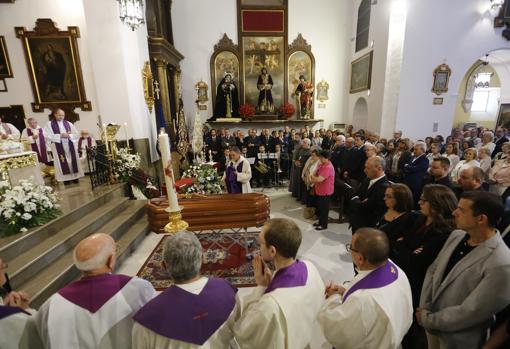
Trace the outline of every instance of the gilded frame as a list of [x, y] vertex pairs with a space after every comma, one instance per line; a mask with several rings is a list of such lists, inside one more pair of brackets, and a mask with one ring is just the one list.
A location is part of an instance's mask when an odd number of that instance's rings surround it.
[[[221, 80], [227, 72], [231, 73], [234, 81], [239, 91], [239, 97], [243, 96], [243, 85], [241, 79], [241, 57], [238, 48], [228, 36], [225, 34], [214, 47], [214, 52], [210, 60], [211, 90], [213, 107], [216, 99], [216, 90]], [[225, 65], [219, 61], [224, 60]]]
[[[295, 92], [299, 83], [299, 76], [304, 75], [307, 81], [311, 83], [311, 85], [315, 87], [315, 58], [311, 50], [311, 46], [304, 37], [300, 33], [292, 43], [288, 46], [286, 62], [287, 65], [286, 70], [287, 87], [286, 102], [290, 103], [294, 105], [297, 113], [299, 109], [296, 98]], [[314, 119], [314, 107], [313, 104], [310, 113], [310, 118]], [[301, 117], [297, 115], [299, 119]]]
[[202, 81], [197, 82], [195, 86], [195, 88], [197, 92], [197, 101], [200, 103], [206, 103], [208, 100], [208, 86], [206, 82], [201, 80]]
[[154, 92], [154, 82], [153, 75], [151, 69], [150, 62], [145, 60], [144, 65], [142, 72], [142, 76], [144, 96], [145, 101], [147, 106], [150, 113], [152, 113], [155, 101]]
[[373, 61], [373, 51], [368, 53], [351, 62], [350, 73], [350, 94], [351, 94], [371, 89], [371, 80]]
[[5, 38], [4, 36], [0, 36], [0, 79], [11, 78], [13, 78], [13, 74], [12, 69], [10, 62], [7, 48]]
[[[92, 110], [91, 104], [86, 97], [77, 40], [80, 36], [79, 28], [74, 26], [68, 27], [68, 31], [60, 31], [51, 19], [37, 19], [34, 31], [29, 31], [23, 27], [15, 27], [16, 35], [22, 42], [34, 96], [35, 102], [31, 104], [33, 112], [44, 112], [45, 107], [50, 109], [58, 107], [66, 111], [67, 118], [71, 121], [79, 120], [78, 115], [74, 113], [74, 108], [80, 108], [85, 111]], [[50, 72], [56, 71], [63, 66], [65, 71], [52, 74]], [[54, 70], [49, 69], [49, 64], [53, 64]], [[43, 45], [47, 51], [42, 53]]]
[[317, 94], [317, 100], [321, 102], [322, 103], [328, 100], [329, 99], [328, 94], [329, 88], [329, 84], [323, 79], [318, 83], [316, 88]]
[[448, 92], [448, 86], [450, 77], [452, 72], [450, 67], [444, 63], [435, 68], [433, 72], [433, 85], [431, 91], [437, 95]]

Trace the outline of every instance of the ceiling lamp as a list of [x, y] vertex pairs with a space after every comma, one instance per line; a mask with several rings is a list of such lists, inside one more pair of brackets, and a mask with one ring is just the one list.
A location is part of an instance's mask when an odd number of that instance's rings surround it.
[[119, 6], [120, 18], [122, 22], [130, 27], [133, 31], [139, 27], [140, 25], [144, 23], [143, 0], [118, 0]]
[[491, 4], [491, 8], [494, 10], [496, 9], [500, 9], [504, 4], [505, 0], [490, 0]]

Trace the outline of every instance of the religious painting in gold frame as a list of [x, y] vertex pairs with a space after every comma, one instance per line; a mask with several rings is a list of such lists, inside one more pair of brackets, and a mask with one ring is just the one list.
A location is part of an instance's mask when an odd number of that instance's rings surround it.
[[243, 102], [257, 107], [260, 92], [257, 83], [262, 68], [266, 68], [269, 75], [271, 75], [273, 82], [273, 86], [271, 90], [274, 105], [277, 107], [282, 105], [284, 101], [285, 63], [285, 45], [283, 36], [243, 36], [242, 41], [243, 69], [242, 74], [244, 86]]
[[222, 38], [215, 46], [213, 56], [212, 54], [210, 62], [211, 80], [211, 91], [213, 104], [216, 99], [216, 91], [221, 81], [228, 72], [232, 76], [234, 83], [241, 92], [242, 90], [242, 86], [240, 86], [240, 60], [238, 50], [238, 46], [234, 44], [230, 38], [225, 33]]
[[12, 78], [13, 74], [11, 66], [9, 59], [7, 48], [4, 36], [0, 36], [0, 79], [8, 78]]
[[152, 113], [153, 107], [155, 102], [154, 93], [154, 84], [153, 75], [151, 69], [150, 62], [146, 61], [142, 70], [142, 77], [143, 83], [144, 97], [146, 104], [150, 113]]
[[204, 81], [199, 81], [195, 86], [195, 88], [197, 92], [197, 101], [200, 103], [206, 103], [208, 100], [208, 86], [206, 82]]
[[35, 99], [32, 108], [34, 112], [43, 112], [45, 108], [61, 107], [65, 110], [71, 110], [77, 107], [83, 110], [91, 110], [91, 104], [86, 97], [77, 42], [80, 36], [79, 27], [68, 27], [68, 31], [60, 31], [51, 19], [38, 19], [34, 31], [29, 31], [23, 27], [15, 27], [16, 35], [22, 42]]
[[445, 64], [441, 64], [434, 70], [433, 74], [434, 78], [433, 83], [432, 92], [436, 94], [436, 95], [440, 95], [447, 92], [448, 90], [449, 79], [451, 75], [451, 70], [449, 66]]
[[317, 101], [318, 99], [321, 103], [328, 100], [329, 99], [328, 94], [329, 89], [329, 85], [325, 80], [321, 80], [317, 85], [316, 92], [317, 90]]
[[371, 79], [373, 56], [373, 51], [366, 54], [359, 58], [355, 60], [351, 63], [350, 80], [350, 94], [355, 93], [363, 91], [370, 89], [371, 85]]

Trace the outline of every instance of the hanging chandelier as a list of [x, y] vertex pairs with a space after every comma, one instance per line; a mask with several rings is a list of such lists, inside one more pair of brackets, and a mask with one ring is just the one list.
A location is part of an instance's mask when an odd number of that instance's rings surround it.
[[118, 0], [119, 6], [120, 18], [122, 22], [130, 27], [133, 31], [139, 27], [140, 25], [144, 23], [143, 0]]
[[505, 0], [490, 0], [491, 4], [491, 9], [496, 10], [496, 9], [498, 10], [502, 8], [504, 4]]

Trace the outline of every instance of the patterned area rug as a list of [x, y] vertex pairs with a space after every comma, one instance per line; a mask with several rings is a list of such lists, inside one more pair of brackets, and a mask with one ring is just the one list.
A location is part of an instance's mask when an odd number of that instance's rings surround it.
[[[257, 239], [258, 233], [210, 233], [196, 234], [204, 250], [203, 264], [201, 271], [202, 275], [207, 276], [211, 276], [225, 279], [236, 287], [247, 287], [256, 286], [250, 257], [259, 250]], [[172, 283], [162, 265], [162, 256], [164, 243], [167, 237], [165, 236], [156, 247], [137, 274], [140, 277], [151, 282], [156, 290], [161, 291], [169, 287]]]

